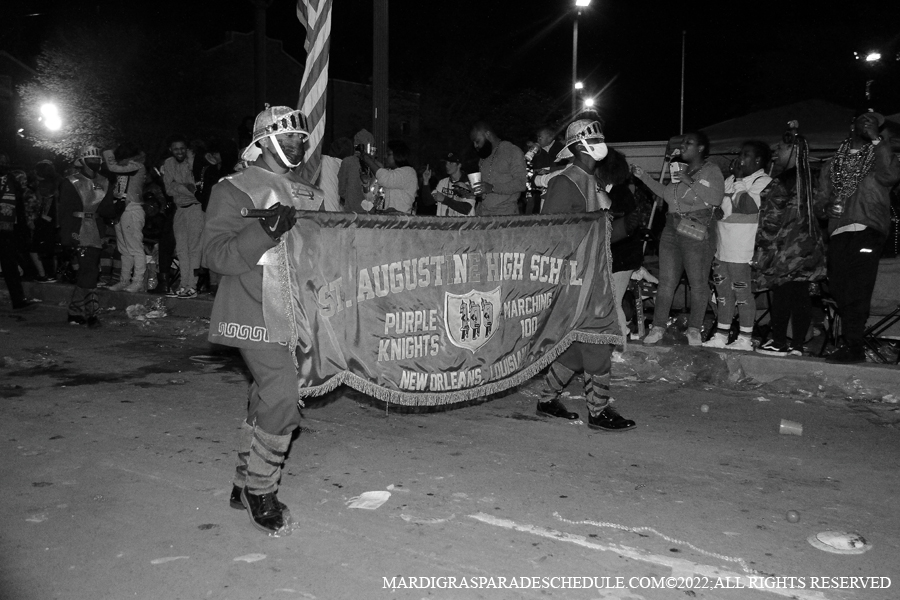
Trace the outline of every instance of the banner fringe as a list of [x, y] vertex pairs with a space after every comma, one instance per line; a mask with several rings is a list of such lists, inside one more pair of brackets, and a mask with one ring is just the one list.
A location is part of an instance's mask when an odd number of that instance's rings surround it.
[[321, 385], [299, 388], [300, 399], [320, 396], [335, 390], [341, 385], [346, 385], [366, 395], [389, 404], [413, 407], [436, 406], [454, 404], [492, 395], [518, 386], [531, 379], [552, 363], [574, 342], [597, 344], [619, 345], [624, 343], [624, 337], [616, 334], [573, 331], [568, 334], [540, 358], [514, 375], [476, 387], [453, 391], [441, 392], [405, 392], [387, 389], [348, 371], [337, 374]]

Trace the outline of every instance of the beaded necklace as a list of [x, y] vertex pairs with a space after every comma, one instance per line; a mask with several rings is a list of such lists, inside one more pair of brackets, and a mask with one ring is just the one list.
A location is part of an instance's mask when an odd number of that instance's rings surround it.
[[866, 144], [858, 153], [850, 153], [851, 140], [847, 137], [842, 143], [836, 153], [832, 162], [830, 177], [836, 195], [836, 199], [840, 202], [844, 201], [854, 193], [860, 183], [869, 173], [873, 167], [875, 158], [874, 152], [875, 148], [873, 144]]
[[[487, 158], [482, 160], [481, 164], [484, 175], [484, 181], [491, 183], [493, 180], [493, 173], [494, 161], [500, 146], [499, 142], [493, 149], [491, 155]], [[488, 166], [488, 161], [491, 163]]]

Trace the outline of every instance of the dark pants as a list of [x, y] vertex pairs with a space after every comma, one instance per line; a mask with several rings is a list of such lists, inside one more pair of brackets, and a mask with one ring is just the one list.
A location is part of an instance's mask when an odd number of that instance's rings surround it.
[[666, 328], [672, 303], [683, 272], [687, 273], [690, 290], [690, 312], [688, 326], [697, 329], [702, 327], [710, 295], [709, 279], [711, 266], [716, 247], [716, 229], [714, 223], [708, 227], [709, 235], [706, 240], [698, 241], [677, 233], [672, 215], [668, 215], [666, 225], [660, 238], [659, 247], [659, 282], [654, 312], [653, 326]]
[[827, 266], [829, 290], [837, 305], [838, 314], [841, 318], [844, 341], [853, 350], [863, 350], [863, 335], [870, 310], [871, 299], [877, 277], [879, 260], [887, 235], [870, 228], [859, 231], [841, 233], [830, 238], [827, 254]]
[[100, 272], [100, 268], [101, 248], [87, 247], [83, 247], [76, 250], [78, 263], [78, 271], [76, 285], [79, 288], [90, 290], [96, 288]]
[[557, 361], [575, 373], [585, 373], [591, 375], [604, 376], [610, 374], [611, 366], [612, 345], [607, 344], [597, 344], [578, 342], [573, 342], [566, 351], [558, 357]]
[[297, 372], [287, 346], [272, 344], [272, 348], [256, 349], [241, 348], [240, 352], [253, 378], [249, 391], [247, 423], [258, 427], [266, 433], [277, 436], [290, 434], [300, 425], [301, 419], [299, 408], [298, 381]]
[[528, 215], [535, 214], [540, 214], [540, 212], [542, 201], [540, 189], [535, 189], [526, 193], [526, 202], [524, 214]]
[[96, 318], [99, 311], [99, 301], [96, 291], [100, 270], [101, 249], [92, 247], [80, 247], [73, 250], [78, 259], [78, 269], [76, 281], [67, 311], [70, 316], [86, 319]]
[[785, 346], [787, 342], [787, 328], [790, 321], [792, 332], [791, 348], [802, 351], [806, 336], [811, 323], [811, 304], [808, 281], [792, 281], [770, 289], [771, 298], [770, 315], [771, 337], [776, 346]]
[[4, 279], [11, 299], [12, 307], [17, 308], [23, 306], [25, 302], [24, 293], [18, 268], [17, 252], [16, 247], [16, 238], [13, 232], [0, 231], [0, 268], [2, 268]]
[[172, 226], [171, 217], [168, 217], [168, 222], [161, 232], [158, 243], [158, 273], [162, 274], [168, 279], [176, 248], [176, 242]]

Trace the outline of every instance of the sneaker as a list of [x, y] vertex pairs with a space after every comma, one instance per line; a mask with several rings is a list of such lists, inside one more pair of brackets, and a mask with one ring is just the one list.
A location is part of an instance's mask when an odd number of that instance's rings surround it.
[[184, 299], [197, 298], [197, 291], [193, 288], [187, 288], [185, 289], [183, 288], [178, 291], [177, 296], [179, 298]]
[[755, 352], [770, 356], [786, 356], [791, 352], [786, 344], [780, 345], [776, 344], [773, 340], [770, 340], [757, 348]]
[[38, 283], [50, 283], [55, 282], [58, 280], [54, 277], [50, 276], [37, 276], [39, 277], [35, 277], [34, 281]]
[[725, 348], [730, 350], [747, 351], [753, 352], [754, 350], [751, 339], [743, 335], [739, 335], [738, 338], [729, 344], [726, 345]]
[[85, 325], [86, 323], [85, 318], [79, 315], [75, 315], [69, 314], [67, 320], [68, 324], [73, 325]]
[[702, 343], [702, 347], [709, 348], [724, 349], [728, 347], [727, 342], [727, 336], [717, 333], [707, 341]]
[[114, 292], [122, 291], [130, 285], [130, 281], [122, 280], [113, 285], [109, 286], [108, 290]]
[[612, 406], [608, 406], [595, 417], [591, 415], [588, 420], [588, 426], [592, 429], [608, 432], [620, 432], [629, 431], [635, 428], [637, 424], [632, 420], [624, 419]]
[[185, 293], [185, 288], [180, 288], [176, 290], [174, 289], [170, 289], [167, 291], [165, 295], [166, 297], [175, 298], [179, 297], [182, 293]]
[[653, 326], [649, 334], [643, 338], [643, 344], [650, 345], [658, 343], [663, 337], [665, 333], [666, 329], [662, 327], [657, 326]]
[[690, 346], [702, 346], [702, 339], [700, 331], [698, 328], [689, 327], [686, 332], [687, 339]]
[[792, 348], [789, 353], [792, 356], [803, 356], [804, 354], [804, 349]]

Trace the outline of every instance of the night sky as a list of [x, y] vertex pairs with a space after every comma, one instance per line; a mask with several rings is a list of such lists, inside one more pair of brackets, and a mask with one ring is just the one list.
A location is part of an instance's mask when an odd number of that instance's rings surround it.
[[[579, 75], [590, 91], [607, 87], [598, 101], [609, 141], [659, 140], [679, 133], [682, 32], [686, 30], [685, 129], [702, 127], [755, 110], [818, 97], [857, 109], [865, 106], [865, 80], [873, 79], [874, 107], [887, 115], [900, 111], [900, 63], [894, 59], [900, 50], [900, 4], [896, 2], [715, 2], [703, 0], [682, 3], [629, 0], [594, 0], [579, 20]], [[390, 86], [415, 92], [447, 63], [463, 69], [467, 60], [478, 55], [489, 57], [495, 70], [495, 89], [536, 88], [568, 105], [571, 73], [573, 0], [484, 0], [434, 1], [392, 0], [390, 4]], [[207, 47], [223, 40], [225, 30], [252, 31], [254, 6], [247, 0], [195, 2], [160, 0], [150, 3], [97, 1], [79, 1], [75, 10], [84, 15], [93, 10], [130, 12], [163, 35], [171, 19], [187, 19], [196, 24], [197, 38]], [[371, 78], [372, 2], [368, 0], [334, 0], [330, 77], [366, 83]], [[42, 38], [59, 22], [72, 18], [72, 3], [49, 0], [15, 0], [7, 5], [20, 14], [41, 13], [17, 19], [21, 26], [12, 35], [7, 24], [0, 45], [28, 61], [38, 52]], [[268, 34], [283, 41], [288, 53], [303, 61], [303, 30], [296, 19], [292, 0], [275, 0], [269, 10]], [[852, 53], [879, 49], [885, 57], [882, 65], [868, 69]]]

